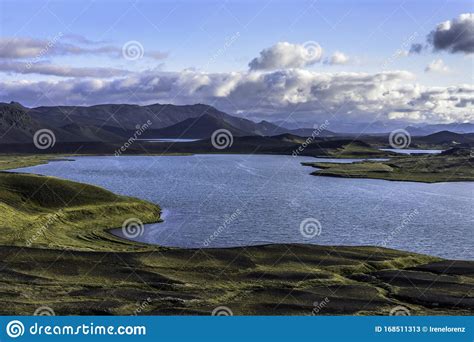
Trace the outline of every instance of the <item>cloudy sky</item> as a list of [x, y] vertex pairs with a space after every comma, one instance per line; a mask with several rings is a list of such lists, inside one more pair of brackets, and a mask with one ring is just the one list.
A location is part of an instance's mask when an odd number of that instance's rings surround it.
[[17, 101], [27, 106], [56, 105], [89, 105], [103, 103], [170, 103], [181, 104], [206, 103], [233, 114], [254, 119], [281, 120], [289, 118], [301, 122], [320, 122], [327, 119], [345, 122], [400, 121], [419, 123], [474, 122], [474, 84], [474, 9], [471, 1], [415, 1], [387, 0], [251, 1], [105, 1], [46, 1], [0, 0], [0, 101]]

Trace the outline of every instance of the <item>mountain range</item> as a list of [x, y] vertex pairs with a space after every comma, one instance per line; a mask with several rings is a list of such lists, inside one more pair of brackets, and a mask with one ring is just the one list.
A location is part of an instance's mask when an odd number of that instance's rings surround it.
[[[358, 135], [362, 134], [367, 135], [387, 134], [394, 130], [402, 128], [406, 130], [413, 136], [423, 136], [442, 131], [449, 131], [462, 134], [469, 133], [474, 133], [474, 123], [460, 123], [438, 124], [423, 124], [415, 125], [402, 121], [394, 121], [396, 120], [388, 122], [381, 121], [367, 122], [338, 122], [330, 121], [330, 129], [338, 133], [340, 135]], [[300, 127], [304, 127], [305, 123], [297, 122], [291, 119], [286, 120], [282, 120], [271, 122], [279, 126], [294, 130]], [[312, 126], [312, 124], [307, 123], [306, 126]]]
[[[31, 143], [34, 133], [40, 129], [49, 129], [53, 131], [57, 141], [66, 143], [75, 142], [122, 142], [133, 136], [139, 126], [147, 124], [147, 129], [143, 131], [140, 139], [172, 139], [176, 138], [191, 139], [208, 139], [217, 129], [228, 129], [234, 137], [257, 136], [276, 136], [288, 134], [295, 137], [307, 137], [317, 133], [317, 138], [347, 138], [357, 134], [370, 135], [365, 130], [352, 133], [336, 133], [326, 129], [318, 131], [313, 128], [290, 128], [284, 127], [281, 121], [279, 125], [266, 121], [255, 122], [248, 119], [236, 117], [223, 112], [211, 106], [203, 104], [187, 105], [155, 104], [144, 106], [128, 104], [106, 104], [91, 106], [44, 106], [32, 108], [27, 108], [16, 102], [0, 103], [0, 144], [12, 144]], [[427, 125], [420, 127], [409, 126], [405, 128], [413, 136], [424, 136], [447, 130], [454, 135], [441, 134], [436, 140], [443, 136], [443, 141], [454, 141], [465, 142], [466, 138], [455, 133], [474, 133], [474, 125], [467, 123], [463, 124]], [[380, 135], [385, 135], [382, 123], [374, 123], [375, 127], [381, 127]]]
[[[37, 129], [44, 128], [51, 129], [55, 134], [57, 140], [65, 142], [80, 141], [104, 141], [109, 142], [120, 141], [131, 136], [136, 131], [138, 127], [150, 122], [148, 129], [143, 133], [143, 138], [189, 138], [198, 139], [209, 138], [215, 130], [223, 128], [231, 131], [234, 136], [271, 136], [289, 133], [300, 135], [311, 135], [314, 129], [294, 130], [280, 127], [267, 121], [255, 122], [248, 119], [235, 117], [218, 110], [212, 106], [201, 104], [179, 106], [168, 104], [156, 104], [144, 106], [125, 104], [106, 104], [87, 107], [83, 106], [59, 106], [27, 108], [16, 102], [0, 103], [0, 143], [16, 143], [31, 142], [32, 136]], [[321, 136], [335, 136], [333, 132], [325, 130], [320, 133]]]

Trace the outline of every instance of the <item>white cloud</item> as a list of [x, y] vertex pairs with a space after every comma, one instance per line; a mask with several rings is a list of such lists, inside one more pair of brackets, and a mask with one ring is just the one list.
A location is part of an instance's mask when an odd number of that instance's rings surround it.
[[[62, 41], [64, 40], [70, 40], [71, 35], [63, 35], [60, 31], [57, 35], [50, 39], [18, 38], [8, 38], [6, 37], [0, 38], [0, 58], [13, 59], [27, 59], [25, 58], [39, 59], [47, 56], [70, 55], [107, 55], [113, 57], [122, 57], [122, 47], [110, 45], [104, 45], [100, 46], [102, 42], [95, 42], [84, 39], [80, 40], [76, 36], [75, 40], [83, 44], [74, 44]], [[145, 56], [155, 59], [163, 59], [167, 57], [166, 53], [158, 51], [148, 51], [145, 49]]]
[[446, 73], [450, 71], [450, 69], [445, 64], [443, 60], [441, 59], [435, 59], [425, 68], [425, 72], [444, 73]]
[[0, 72], [23, 74], [37, 74], [64, 77], [85, 77], [108, 78], [127, 75], [131, 72], [121, 69], [105, 67], [74, 67], [44, 63], [6, 62], [0, 62]]
[[311, 119], [344, 119], [356, 122], [378, 119], [404, 119], [412, 121], [437, 122], [473, 121], [472, 104], [474, 97], [474, 85], [462, 85], [451, 87], [425, 87], [413, 82], [414, 75], [405, 71], [390, 71], [373, 74], [363, 73], [324, 73], [300, 69], [290, 69], [267, 72], [257, 72], [207, 73], [190, 70], [179, 72], [149, 71], [114, 80], [81, 79], [62, 81], [0, 81], [0, 101], [18, 101], [30, 106], [45, 94], [49, 101], [58, 104], [76, 104], [87, 105], [107, 102], [112, 103], [136, 102], [143, 103], [160, 102], [177, 104], [208, 103], [232, 114], [240, 112], [249, 113], [268, 114], [274, 119], [286, 118], [289, 112], [296, 111], [300, 117]]
[[328, 58], [325, 62], [326, 64], [335, 65], [340, 65], [347, 64], [349, 61], [350, 60], [348, 56], [341, 52], [337, 51], [333, 53], [330, 58]]
[[321, 60], [322, 50], [318, 43], [314, 42], [307, 42], [304, 44], [293, 44], [286, 42], [280, 42], [270, 47], [265, 49], [260, 52], [260, 56], [253, 59], [249, 64], [250, 70], [272, 70], [290, 68], [299, 68], [315, 64]]
[[391, 112], [388, 114], [388, 118], [394, 120], [406, 120], [414, 122], [418, 122], [423, 120], [427, 118], [424, 114], [417, 110], [412, 110], [414, 111], [407, 110], [409, 111], [395, 111]]

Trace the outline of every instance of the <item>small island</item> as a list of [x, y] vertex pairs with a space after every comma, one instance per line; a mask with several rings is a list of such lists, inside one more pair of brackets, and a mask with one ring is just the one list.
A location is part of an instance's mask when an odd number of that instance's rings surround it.
[[374, 161], [368, 160], [350, 163], [303, 162], [302, 165], [318, 168], [312, 175], [348, 178], [362, 178], [379, 179], [397, 181], [410, 181], [430, 183], [456, 181], [474, 181], [474, 158], [472, 149], [466, 148], [453, 148], [436, 155], [415, 155], [401, 156], [392, 158], [387, 161]]

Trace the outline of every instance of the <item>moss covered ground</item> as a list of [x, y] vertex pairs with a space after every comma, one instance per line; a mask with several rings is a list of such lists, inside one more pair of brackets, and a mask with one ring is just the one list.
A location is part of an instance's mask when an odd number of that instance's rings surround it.
[[[376, 247], [357, 247], [287, 244], [221, 249], [177, 249], [135, 243], [120, 239], [108, 233], [108, 228], [121, 227], [125, 219], [136, 218], [145, 223], [159, 221], [160, 209], [157, 205], [134, 198], [119, 196], [100, 188], [50, 177], [0, 172], [0, 273], [0, 314], [31, 315], [38, 307], [49, 306], [57, 315], [132, 315], [136, 314], [161, 315], [209, 315], [217, 306], [226, 306], [236, 315], [335, 315], [386, 315], [397, 306], [406, 306], [412, 314], [433, 314], [472, 315], [474, 311], [474, 262], [445, 260], [428, 256]], [[33, 156], [9, 162], [10, 168], [48, 161]]]
[[412, 181], [429, 183], [455, 181], [474, 181], [474, 158], [469, 150], [464, 153], [435, 155], [422, 155], [404, 156], [393, 158], [387, 161], [366, 161], [350, 163], [332, 163], [310, 162], [303, 163], [303, 165], [315, 167], [319, 169], [311, 174], [318, 176], [326, 176], [350, 178], [367, 178], [400, 181]]

